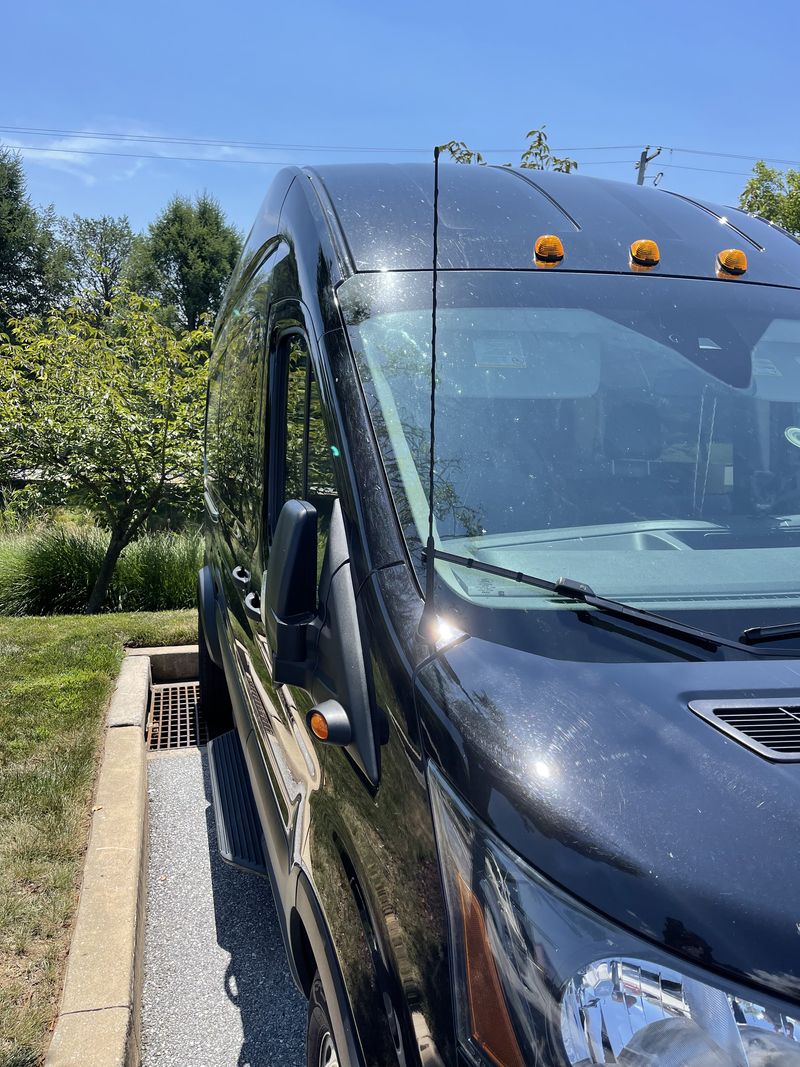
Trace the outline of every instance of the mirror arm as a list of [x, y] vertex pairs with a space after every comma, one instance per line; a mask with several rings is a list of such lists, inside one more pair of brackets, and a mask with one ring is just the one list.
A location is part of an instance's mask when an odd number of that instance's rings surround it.
[[315, 648], [315, 623], [319, 623], [318, 616], [307, 615], [283, 620], [275, 618], [272, 625], [275, 636], [275, 642], [272, 652], [272, 669], [274, 684], [286, 684], [309, 688], [313, 674], [313, 663], [309, 652]]

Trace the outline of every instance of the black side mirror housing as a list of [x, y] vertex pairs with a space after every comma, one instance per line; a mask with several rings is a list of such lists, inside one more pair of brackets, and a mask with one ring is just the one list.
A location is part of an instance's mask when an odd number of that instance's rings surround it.
[[262, 588], [261, 605], [262, 621], [272, 658], [274, 684], [297, 685], [310, 693], [315, 703], [307, 720], [312, 734], [314, 713], [326, 722], [327, 737], [315, 734], [319, 739], [343, 748], [373, 787], [379, 782], [380, 767], [369, 686], [347, 540], [339, 499], [333, 502], [324, 559], [317, 594], [317, 514], [315, 508], [305, 501], [289, 500], [283, 505], [277, 523]]
[[316, 575], [317, 571], [317, 510], [305, 501], [287, 500], [279, 515], [270, 552], [262, 596], [262, 620], [272, 656], [273, 679], [276, 684], [306, 685], [308, 681], [307, 637], [309, 624], [314, 621], [317, 611]]

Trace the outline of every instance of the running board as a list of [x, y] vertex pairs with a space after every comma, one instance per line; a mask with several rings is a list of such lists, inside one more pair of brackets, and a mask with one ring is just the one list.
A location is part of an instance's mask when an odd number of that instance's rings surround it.
[[260, 875], [267, 874], [262, 830], [251, 787], [243, 753], [237, 731], [233, 729], [214, 738], [207, 744], [213, 805], [215, 814], [219, 853], [223, 860], [235, 866]]

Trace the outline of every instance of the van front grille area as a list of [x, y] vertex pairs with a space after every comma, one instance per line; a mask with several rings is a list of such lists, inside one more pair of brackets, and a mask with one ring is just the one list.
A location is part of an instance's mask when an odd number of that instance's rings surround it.
[[787, 702], [772, 700], [728, 701], [693, 701], [688, 704], [691, 710], [714, 726], [767, 759], [785, 762], [800, 761], [800, 699]]

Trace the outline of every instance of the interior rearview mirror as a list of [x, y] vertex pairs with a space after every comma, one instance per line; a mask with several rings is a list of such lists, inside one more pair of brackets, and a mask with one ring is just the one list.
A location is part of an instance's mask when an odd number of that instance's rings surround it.
[[308, 625], [315, 618], [317, 609], [316, 577], [317, 573], [317, 510], [305, 501], [289, 500], [282, 507], [276, 526], [269, 557], [261, 600], [264, 629], [272, 655], [273, 680], [277, 684], [305, 684], [308, 672], [306, 643]]

